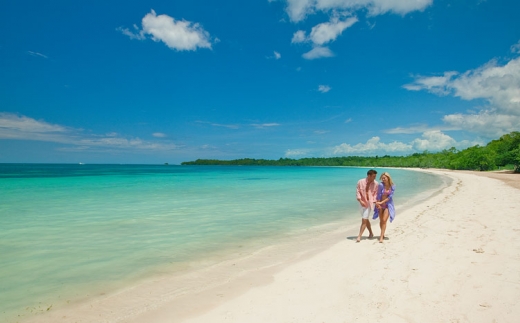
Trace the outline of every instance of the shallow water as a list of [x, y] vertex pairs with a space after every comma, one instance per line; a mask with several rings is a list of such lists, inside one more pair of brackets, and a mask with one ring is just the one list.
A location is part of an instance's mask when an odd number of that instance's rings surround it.
[[[121, 282], [152, 273], [154, 269], [170, 264], [186, 264], [237, 245], [252, 243], [268, 244], [275, 239], [303, 229], [323, 224], [358, 219], [358, 207], [355, 197], [355, 187], [357, 180], [366, 176], [367, 168], [321, 167], [162, 166], [150, 165], [64, 165], [0, 164], [0, 313], [9, 321], [21, 315], [47, 310], [51, 304], [62, 303], [81, 298], [103, 285], [116, 286]], [[439, 187], [444, 183], [440, 177], [419, 172], [389, 169], [397, 185], [395, 201], [402, 204], [426, 191]]]

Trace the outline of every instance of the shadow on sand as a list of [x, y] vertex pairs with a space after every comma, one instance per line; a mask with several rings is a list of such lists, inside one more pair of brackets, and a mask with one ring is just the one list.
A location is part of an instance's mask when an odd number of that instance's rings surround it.
[[[369, 238], [365, 236], [364, 235], [361, 239], [361, 241], [369, 240], [370, 241], [374, 240], [377, 241], [379, 240], [380, 236], [375, 236], [371, 238]], [[346, 239], [350, 240], [355, 241], [357, 240], [357, 236], [348, 236]], [[389, 239], [388, 235], [387, 237], [386, 235], [383, 240], [386, 241], [390, 240]]]

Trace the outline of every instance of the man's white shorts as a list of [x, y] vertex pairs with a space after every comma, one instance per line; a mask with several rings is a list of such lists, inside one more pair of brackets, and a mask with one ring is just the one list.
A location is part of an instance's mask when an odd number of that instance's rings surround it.
[[369, 219], [371, 211], [372, 211], [372, 208], [370, 207], [361, 207], [360, 210], [361, 210], [361, 214], [363, 219]]

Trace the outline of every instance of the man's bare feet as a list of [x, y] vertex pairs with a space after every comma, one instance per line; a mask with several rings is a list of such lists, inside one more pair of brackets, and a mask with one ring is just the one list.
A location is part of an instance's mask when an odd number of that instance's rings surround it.
[[356, 243], [358, 243], [362, 240], [361, 239], [359, 236], [356, 240]]
[[368, 238], [369, 239], [371, 239], [375, 236], [371, 233]]

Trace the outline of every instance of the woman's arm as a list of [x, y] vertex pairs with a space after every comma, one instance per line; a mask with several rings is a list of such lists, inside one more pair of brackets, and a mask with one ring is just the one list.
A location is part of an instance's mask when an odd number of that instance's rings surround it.
[[382, 195], [384, 188], [384, 184], [380, 183], [378, 186], [376, 200], [376, 207], [378, 207], [379, 208], [381, 203]]

